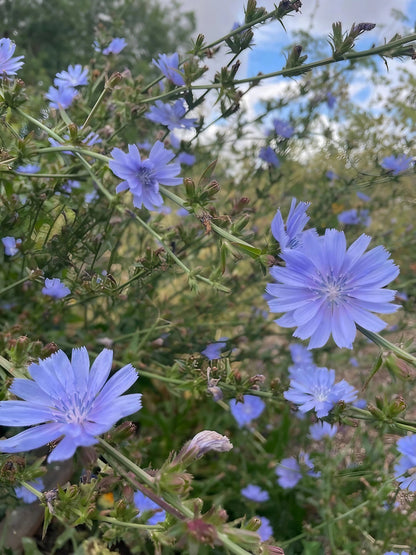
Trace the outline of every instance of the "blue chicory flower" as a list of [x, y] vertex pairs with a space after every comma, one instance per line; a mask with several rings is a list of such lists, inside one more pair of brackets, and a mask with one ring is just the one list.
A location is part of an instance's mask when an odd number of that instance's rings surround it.
[[229, 403], [231, 413], [237, 422], [238, 426], [241, 427], [245, 426], [249, 424], [255, 419], [259, 417], [262, 413], [265, 407], [265, 403], [258, 397], [253, 395], [243, 395], [244, 402], [239, 402], [235, 399], [230, 400]]
[[170, 186], [175, 186], [182, 183], [182, 178], [176, 177], [180, 170], [180, 163], [169, 163], [174, 156], [173, 152], [165, 148], [162, 142], [156, 141], [149, 154], [149, 156], [146, 160], [142, 160], [138, 149], [136, 145], [128, 145], [128, 155], [118, 148], [114, 148], [111, 153], [113, 160], [110, 160], [109, 166], [115, 175], [125, 180], [117, 186], [116, 191], [118, 193], [130, 189], [133, 196], [133, 203], [135, 207], [140, 208], [144, 205], [149, 211], [159, 207], [163, 204], [163, 199], [159, 192], [159, 184]]
[[75, 66], [69, 65], [67, 71], [63, 71], [56, 74], [54, 81], [54, 85], [59, 88], [60, 87], [74, 87], [86, 85], [88, 84], [88, 68], [82, 68], [81, 64], [76, 64]]
[[177, 215], [182, 217], [187, 216], [189, 215], [189, 211], [185, 208], [179, 208], [176, 212]]
[[301, 247], [303, 243], [303, 239], [304, 235], [310, 233], [314, 234], [317, 232], [313, 229], [304, 231], [303, 230], [310, 217], [305, 213], [311, 203], [301, 202], [296, 206], [297, 201], [296, 198], [292, 198], [291, 205], [286, 223], [284, 223], [280, 209], [278, 209], [276, 214], [273, 219], [271, 225], [271, 230], [274, 237], [279, 243], [281, 251], [288, 249], [296, 249]]
[[164, 74], [167, 79], [177, 86], [181, 86], [185, 85], [185, 80], [184, 82], [183, 76], [179, 71], [179, 58], [178, 53], [175, 53], [170, 56], [166, 54], [159, 54], [158, 59], [152, 59], [152, 63]]
[[[414, 472], [414, 468], [416, 465], [416, 434], [412, 434], [412, 435], [400, 438], [397, 442], [397, 450], [401, 453], [401, 457], [395, 466], [394, 471], [395, 478], [399, 483], [401, 489], [407, 489], [412, 492], [416, 491], [416, 472]], [[409, 474], [406, 477], [405, 474]]]
[[269, 500], [269, 495], [267, 491], [263, 490], [258, 486], [253, 484], [250, 484], [241, 490], [241, 494], [248, 499], [257, 502], [263, 502]]
[[277, 135], [283, 138], [288, 139], [292, 137], [294, 133], [294, 129], [292, 125], [289, 124], [289, 122], [283, 120], [277, 119], [273, 119], [274, 130], [275, 130], [276, 135]]
[[356, 334], [356, 324], [376, 333], [387, 325], [372, 312], [391, 313], [396, 311], [399, 305], [391, 304], [396, 292], [383, 287], [397, 277], [399, 269], [389, 258], [390, 254], [380, 245], [364, 253], [372, 238], [363, 233], [347, 250], [345, 236], [343, 232], [332, 229], [327, 229], [324, 236], [316, 236], [312, 234], [303, 234], [303, 249], [287, 249], [280, 255], [286, 263], [286, 267], [273, 266], [270, 270], [271, 275], [277, 283], [268, 284], [266, 291], [275, 298], [268, 302], [271, 312], [287, 312], [275, 322], [282, 327], [297, 327], [293, 336], [303, 339], [310, 338], [309, 349], [321, 347], [326, 344], [331, 334], [337, 346], [351, 348]]
[[336, 103], [337, 100], [335, 95], [333, 93], [329, 92], [327, 92], [326, 97], [325, 99], [329, 109], [333, 109], [335, 107]]
[[274, 150], [269, 146], [265, 147], [262, 147], [259, 152], [259, 158], [264, 161], [268, 164], [275, 167], [279, 167], [280, 166], [280, 162]]
[[4, 251], [7, 256], [13, 256], [19, 252], [19, 250], [18, 246], [22, 243], [22, 239], [15, 239], [15, 238], [11, 236], [7, 236], [1, 239], [4, 247]]
[[261, 526], [257, 529], [257, 533], [260, 537], [262, 543], [268, 540], [273, 534], [273, 530], [270, 523], [269, 519], [263, 516], [257, 516], [261, 521]]
[[382, 160], [381, 165], [384, 169], [391, 172], [395, 176], [402, 172], [408, 170], [412, 162], [412, 157], [406, 157], [404, 154], [397, 157], [393, 156], [393, 155], [386, 157]]
[[157, 100], [145, 116], [148, 119], [154, 122], [167, 126], [170, 131], [177, 128], [188, 129], [195, 128], [197, 120], [194, 118], [185, 118], [186, 110], [184, 99], [177, 99], [173, 105]]
[[15, 51], [16, 45], [11, 39], [7, 38], [0, 38], [0, 78], [3, 78], [3, 75], [12, 76], [16, 75], [16, 72], [22, 67], [24, 62], [20, 61], [25, 57], [23, 56], [12, 57]]
[[50, 101], [50, 107], [56, 109], [62, 108], [64, 110], [70, 107], [74, 99], [78, 92], [75, 88], [66, 86], [61, 86], [57, 88], [50, 86], [48, 92], [44, 97]]
[[326, 176], [329, 180], [333, 181], [338, 178], [338, 175], [334, 172], [335, 171], [329, 170], [326, 172]]
[[289, 390], [284, 392], [285, 399], [299, 405], [299, 409], [303, 414], [315, 408], [317, 418], [322, 418], [328, 415], [329, 411], [341, 400], [347, 403], [352, 402], [357, 398], [357, 391], [343, 379], [335, 385], [335, 370], [321, 367], [299, 369], [291, 380]]
[[330, 438], [334, 437], [338, 429], [336, 425], [332, 425], [324, 421], [320, 421], [310, 426], [309, 431], [309, 437], [315, 441], [319, 441], [325, 437], [329, 437]]
[[19, 173], [37, 173], [40, 171], [41, 167], [37, 165], [29, 164], [25, 165], [19, 165], [16, 169], [15, 171]]
[[[38, 497], [33, 493], [23, 486], [19, 486], [14, 488], [15, 492], [17, 498], [22, 499], [24, 503], [30, 504], [37, 501]], [[38, 478], [34, 480], [27, 483], [41, 493], [44, 489], [44, 484], [42, 478]]]
[[102, 52], [105, 55], [114, 54], [118, 54], [127, 46], [127, 42], [124, 38], [116, 37], [117, 38], [113, 38], [109, 44]]
[[71, 293], [70, 289], [58, 278], [45, 278], [45, 285], [42, 290], [42, 294], [55, 298], [59, 299], [63, 298]]
[[290, 354], [293, 362], [296, 367], [308, 367], [314, 365], [313, 356], [310, 350], [300, 344], [297, 343], [289, 345]]
[[401, 553], [390, 551], [386, 552], [385, 551], [384, 555], [409, 555], [409, 552], [405, 551], [401, 551]]
[[178, 156], [178, 161], [182, 164], [190, 166], [194, 165], [196, 159], [195, 155], [185, 152], [181, 152]]
[[72, 192], [73, 189], [79, 189], [81, 186], [80, 182], [76, 180], [69, 180], [61, 186], [62, 191], [68, 194]]
[[296, 486], [303, 476], [301, 464], [308, 469], [305, 474], [314, 477], [319, 477], [320, 473], [314, 471], [314, 465], [310, 458], [309, 453], [301, 452], [299, 456], [299, 463], [294, 456], [283, 459], [276, 467], [275, 472], [278, 477], [278, 482], [281, 487], [285, 489], [290, 489]]
[[356, 193], [357, 197], [363, 201], [364, 202], [369, 202], [371, 199], [371, 197], [365, 194], [360, 191], [357, 191]]
[[13, 453], [31, 450], [55, 441], [63, 435], [63, 438], [49, 455], [48, 462], [66, 460], [72, 457], [79, 446], [90, 446], [97, 443], [97, 436], [107, 431], [120, 419], [141, 409], [141, 394], [121, 395], [136, 382], [138, 375], [130, 363], [117, 372], [108, 381], [113, 359], [113, 352], [106, 348], [97, 356], [90, 370], [90, 365], [87, 348], [73, 348], [71, 362], [62, 350], [39, 362], [29, 365], [28, 371], [32, 379], [15, 378], [9, 391], [23, 400], [9, 400], [0, 402], [0, 426], [34, 426], [8, 439], [0, 440], [0, 452]]
[[89, 204], [99, 198], [98, 192], [95, 190], [92, 191], [88, 193], [86, 193], [84, 199], [85, 203]]
[[212, 343], [207, 345], [203, 351], [201, 351], [201, 354], [205, 356], [209, 359], [212, 360], [219, 359], [221, 356], [221, 352], [226, 346], [226, 342], [228, 339], [228, 337], [221, 337], [218, 342]]
[[369, 215], [369, 210], [365, 209], [359, 211], [354, 208], [341, 212], [337, 217], [339, 222], [345, 225], [360, 225], [369, 226], [371, 223], [371, 218]]
[[165, 521], [166, 517], [166, 513], [157, 503], [152, 500], [139, 490], [134, 493], [134, 502], [136, 507], [139, 511], [137, 516], [141, 516], [141, 513], [152, 511], [155, 513], [147, 519], [146, 523], [150, 525], [155, 525]]

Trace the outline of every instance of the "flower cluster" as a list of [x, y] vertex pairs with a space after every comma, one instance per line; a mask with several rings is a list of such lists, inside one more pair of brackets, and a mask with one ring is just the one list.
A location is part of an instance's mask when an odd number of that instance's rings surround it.
[[55, 87], [51, 86], [45, 96], [50, 102], [50, 107], [56, 109], [66, 109], [70, 107], [74, 99], [78, 93], [76, 87], [88, 85], [88, 69], [84, 68], [79, 64], [75, 65], [69, 65], [68, 70], [57, 73], [54, 82]]

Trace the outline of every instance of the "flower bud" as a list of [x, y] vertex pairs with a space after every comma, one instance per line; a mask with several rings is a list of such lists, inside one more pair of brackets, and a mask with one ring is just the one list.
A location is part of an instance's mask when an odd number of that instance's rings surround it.
[[227, 437], [220, 434], [214, 431], [205, 430], [195, 435], [193, 439], [184, 446], [178, 456], [178, 459], [188, 464], [194, 460], [199, 459], [209, 451], [226, 452], [232, 449], [233, 446]]

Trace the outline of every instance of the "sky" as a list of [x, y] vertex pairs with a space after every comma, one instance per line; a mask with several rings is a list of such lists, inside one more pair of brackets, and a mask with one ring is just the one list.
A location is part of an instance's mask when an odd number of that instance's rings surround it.
[[[360, 36], [356, 43], [356, 50], [365, 50], [374, 44], [379, 45], [391, 39], [396, 33], [409, 34], [414, 30], [416, 23], [416, 0], [302, 0], [302, 7], [299, 13], [294, 12], [283, 19], [286, 31], [278, 21], [255, 27], [254, 36], [255, 47], [246, 51], [239, 57], [241, 64], [237, 77], [242, 78], [255, 75], [259, 72], [267, 73], [279, 70], [285, 65], [285, 53], [290, 45], [294, 44], [296, 33], [303, 30], [316, 37], [326, 37], [332, 32], [332, 22], [342, 21], [344, 31], [348, 30], [354, 23], [369, 22], [377, 24], [375, 29]], [[247, 0], [180, 0], [184, 10], [195, 11], [197, 25], [195, 36], [199, 33], [204, 33], [207, 43], [226, 35], [236, 22], [242, 22], [244, 18], [244, 6]], [[244, 106], [253, 117], [258, 113], [259, 101], [278, 97], [285, 93], [285, 87], [296, 80], [284, 78], [274, 78], [262, 81], [261, 86], [256, 87], [243, 97]], [[377, 109], [377, 104], [376, 95], [382, 93], [382, 87], [372, 88], [367, 85], [368, 80], [364, 69], [354, 72], [355, 82], [350, 82], [350, 94], [355, 101], [373, 109]], [[212, 60], [205, 61], [211, 66], [211, 70], [201, 78], [200, 83], [210, 82], [215, 71], [228, 62], [231, 57], [226, 55], [227, 48], [223, 47], [218, 55]], [[398, 68], [403, 62], [389, 61], [389, 78], [394, 80]], [[271, 11], [280, 0], [258, 0], [257, 4]], [[309, 54], [307, 62], [318, 59], [313, 51], [308, 52], [308, 44], [300, 41], [304, 49], [303, 53]], [[330, 47], [324, 40], [324, 57], [332, 55]], [[406, 67], [416, 72], [416, 63], [406, 59]], [[381, 75], [387, 71], [382, 60], [378, 57]], [[160, 0], [168, 5], [173, 0]], [[405, 19], [399, 17], [400, 12], [405, 13]], [[212, 118], [216, 115], [213, 109]], [[215, 126], [211, 131], [215, 133]]]

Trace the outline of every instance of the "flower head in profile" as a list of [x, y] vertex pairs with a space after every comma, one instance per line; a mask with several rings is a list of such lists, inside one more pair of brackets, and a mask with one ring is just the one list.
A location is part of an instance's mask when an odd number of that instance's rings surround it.
[[109, 166], [115, 175], [125, 180], [117, 186], [116, 191], [117, 193], [130, 189], [133, 196], [133, 203], [135, 207], [140, 208], [144, 205], [147, 209], [152, 210], [159, 208], [163, 203], [163, 199], [159, 192], [159, 184], [174, 186], [182, 184], [182, 178], [176, 177], [180, 171], [180, 164], [176, 163], [168, 164], [174, 156], [173, 152], [165, 148], [162, 142], [156, 141], [149, 154], [148, 159], [142, 160], [138, 149], [136, 145], [129, 145], [127, 154], [118, 148], [114, 148], [111, 153], [113, 159], [109, 161]]
[[326, 175], [327, 179], [334, 181], [336, 179], [338, 179], [338, 175], [332, 170], [328, 170], [325, 175]]
[[12, 236], [8, 236], [1, 239], [2, 242], [4, 247], [4, 251], [7, 256], [13, 256], [19, 252], [19, 246], [22, 242], [21, 239], [16, 239]]
[[284, 398], [300, 406], [299, 409], [302, 413], [315, 409], [318, 418], [322, 418], [328, 415], [329, 411], [341, 400], [347, 403], [354, 401], [357, 397], [357, 391], [343, 379], [335, 385], [335, 370], [326, 368], [316, 367], [314, 368], [299, 369], [291, 380], [289, 389], [284, 394]]
[[[33, 493], [23, 486], [19, 486], [14, 488], [15, 492], [17, 498], [22, 499], [24, 503], [30, 504], [37, 501], [38, 497]], [[27, 483], [41, 493], [44, 489], [44, 484], [42, 478], [38, 478], [34, 480]]]
[[241, 490], [241, 494], [248, 499], [257, 502], [263, 502], [269, 500], [269, 495], [267, 491], [263, 490], [257, 485], [250, 484]]
[[381, 165], [384, 169], [391, 172], [395, 176], [402, 172], [408, 170], [412, 162], [412, 157], [406, 157], [404, 154], [397, 157], [393, 155], [386, 157], [382, 160]]
[[135, 505], [139, 512], [137, 516], [141, 517], [142, 513], [150, 512], [154, 513], [149, 516], [146, 523], [150, 525], [155, 525], [165, 521], [166, 517], [166, 513], [157, 503], [152, 500], [139, 490], [134, 493], [134, 501]]
[[135, 370], [130, 364], [124, 367], [108, 379], [111, 370], [113, 354], [111, 350], [105, 349], [97, 356], [91, 368], [86, 347], [72, 349], [71, 362], [64, 352], [60, 350], [47, 358], [29, 366], [28, 371], [32, 379], [15, 378], [9, 391], [23, 400], [9, 400], [0, 402], [0, 426], [33, 426], [11, 438], [0, 440], [0, 452], [13, 453], [31, 450], [63, 438], [49, 455], [48, 462], [65, 460], [71, 458], [78, 446], [90, 446], [97, 443], [97, 436], [107, 431], [120, 419], [139, 410], [141, 406], [141, 394], [121, 395], [134, 384], [138, 377]]
[[42, 290], [42, 294], [55, 298], [59, 299], [63, 298], [71, 293], [70, 289], [58, 278], [45, 278], [45, 285]]
[[264, 161], [271, 166], [278, 167], [280, 166], [280, 161], [277, 156], [275, 151], [269, 146], [265, 147], [262, 147], [259, 152], [259, 158]]
[[195, 128], [197, 120], [194, 118], [188, 118], [184, 117], [186, 113], [185, 103], [183, 99], [177, 99], [174, 104], [164, 103], [160, 100], [157, 100], [146, 115], [146, 118], [154, 122], [167, 126], [170, 131], [178, 128], [187, 129]]
[[386, 323], [372, 313], [392, 313], [400, 306], [391, 303], [395, 295], [395, 291], [383, 288], [398, 276], [399, 269], [389, 258], [390, 254], [381, 246], [376, 247], [365, 253], [371, 238], [363, 233], [347, 250], [345, 236], [343, 232], [332, 229], [327, 229], [324, 236], [316, 236], [312, 234], [303, 234], [303, 249], [285, 249], [281, 256], [286, 263], [285, 267], [272, 266], [270, 273], [276, 282], [268, 285], [266, 291], [274, 297], [268, 302], [271, 312], [283, 312], [287, 313], [276, 321], [281, 327], [297, 327], [293, 336], [303, 339], [310, 338], [309, 349], [321, 347], [326, 344], [331, 334], [337, 346], [351, 348], [356, 334], [356, 324], [376, 333], [385, 327]]
[[265, 407], [265, 403], [258, 397], [253, 395], [244, 395], [243, 398], [244, 402], [237, 402], [237, 400], [233, 399], [229, 402], [231, 412], [233, 416], [237, 422], [239, 427], [242, 427], [251, 423], [255, 419], [259, 417], [263, 411]]
[[166, 54], [159, 54], [158, 59], [152, 59], [152, 63], [164, 74], [167, 79], [177, 86], [181, 86], [185, 85], [185, 80], [184, 82], [183, 76], [179, 71], [179, 58], [178, 53], [175, 53], [170, 56]]
[[117, 38], [113, 38], [109, 44], [102, 52], [105, 55], [114, 54], [118, 54], [127, 46], [127, 42], [124, 38], [116, 37]]
[[271, 230], [274, 237], [279, 243], [281, 251], [288, 249], [296, 249], [301, 247], [303, 243], [303, 236], [308, 233], [316, 234], [314, 229], [304, 231], [304, 228], [310, 218], [306, 213], [306, 212], [311, 203], [301, 202], [297, 203], [296, 197], [292, 199], [290, 208], [286, 223], [284, 221], [280, 209], [278, 209], [276, 214], [273, 219], [271, 225]]
[[206, 345], [208, 346], [202, 351], [201, 350], [201, 354], [205, 356], [209, 359], [211, 360], [218, 359], [221, 357], [221, 352], [226, 346], [226, 342], [228, 339], [228, 337], [221, 337], [217, 342]]
[[325, 437], [332, 438], [337, 432], [337, 426], [329, 424], [329, 423], [324, 421], [320, 421], [310, 426], [309, 431], [309, 437], [316, 441], [320, 441]]
[[409, 552], [405, 551], [401, 551], [400, 553], [398, 552], [389, 551], [387, 552], [386, 552], [382, 555], [409, 555]]
[[44, 97], [50, 101], [50, 107], [56, 109], [62, 108], [64, 110], [70, 107], [72, 103], [78, 92], [75, 88], [66, 86], [60, 86], [57, 88], [50, 86], [48, 92]]
[[288, 139], [292, 137], [294, 133], [294, 129], [292, 125], [289, 124], [289, 122], [279, 119], [274, 119], [273, 122], [274, 128], [276, 135], [277, 135], [283, 138]]
[[341, 212], [337, 217], [339, 222], [345, 225], [358, 225], [369, 226], [371, 223], [371, 218], [369, 215], [369, 210], [365, 209], [359, 211], [354, 208]]
[[228, 452], [234, 447], [227, 437], [211, 430], [203, 430], [197, 434], [188, 442], [184, 446], [181, 450], [178, 456], [179, 460], [184, 460], [189, 457], [195, 460], [200, 458], [210, 451], [223, 452]]
[[15, 51], [16, 45], [11, 39], [7, 38], [0, 38], [0, 77], [1, 79], [5, 73], [8, 76], [14, 76], [18, 70], [22, 67], [24, 62], [20, 61], [25, 57], [23, 56], [12, 57]]
[[75, 87], [89, 84], [88, 83], [88, 68], [82, 68], [81, 64], [76, 64], [75, 66], [69, 65], [67, 70], [57, 73], [53, 83], [57, 87]]

